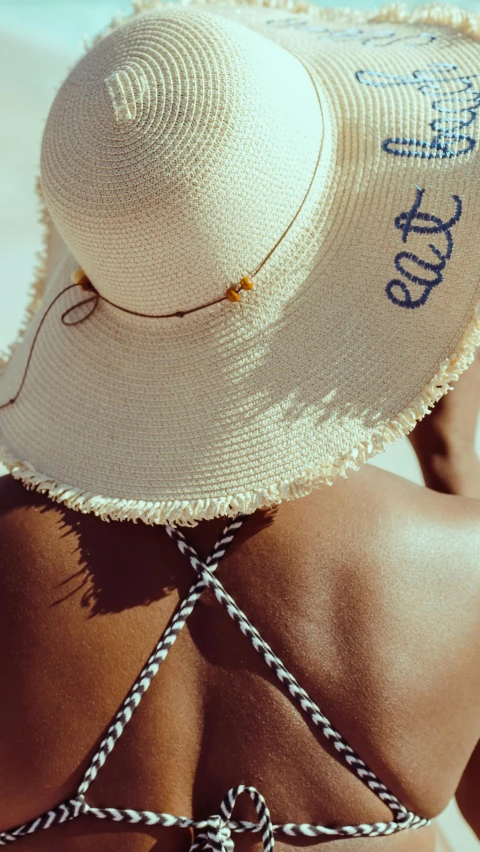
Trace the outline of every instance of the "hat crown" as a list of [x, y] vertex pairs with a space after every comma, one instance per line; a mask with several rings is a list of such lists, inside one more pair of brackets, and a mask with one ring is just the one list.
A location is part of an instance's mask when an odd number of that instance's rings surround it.
[[41, 175], [46, 202], [57, 229], [102, 296], [124, 308], [148, 314], [167, 314], [196, 307], [223, 296], [225, 290], [262, 261], [294, 216], [311, 179], [321, 142], [322, 121], [315, 89], [304, 67], [291, 53], [244, 26], [204, 12], [179, 9], [139, 14], [103, 39], [80, 60], [58, 92], [47, 120], [42, 144]]

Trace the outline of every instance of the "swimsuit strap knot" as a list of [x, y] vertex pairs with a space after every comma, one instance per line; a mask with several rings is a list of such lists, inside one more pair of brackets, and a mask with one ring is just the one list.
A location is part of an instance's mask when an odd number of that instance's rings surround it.
[[195, 840], [190, 849], [190, 852], [234, 852], [234, 844], [231, 835], [231, 830], [225, 823], [221, 816], [218, 814], [209, 817], [206, 821], [206, 828], [196, 834]]
[[71, 800], [70, 804], [72, 808], [72, 815], [74, 819], [81, 814], [85, 814], [90, 810], [90, 806], [86, 802], [84, 794], [78, 794], [75, 798]]
[[261, 832], [264, 852], [274, 852], [274, 840], [273, 827], [269, 810], [264, 798], [254, 787], [242, 785], [238, 786], [229, 790], [222, 802], [220, 808], [220, 813], [211, 816], [201, 823], [201, 828], [196, 833], [194, 842], [190, 848], [190, 852], [234, 852], [234, 843], [231, 836], [231, 829], [229, 823], [237, 797], [243, 793], [247, 793], [253, 801], [259, 820], [259, 824], [253, 828]]

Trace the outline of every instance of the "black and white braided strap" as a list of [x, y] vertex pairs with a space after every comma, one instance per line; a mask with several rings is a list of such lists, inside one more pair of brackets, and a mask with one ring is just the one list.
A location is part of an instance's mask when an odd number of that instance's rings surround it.
[[[429, 825], [431, 821], [419, 817], [408, 811], [346, 742], [250, 622], [213, 573], [231, 541], [247, 516], [239, 515], [228, 523], [209, 557], [204, 564], [178, 529], [167, 526], [166, 531], [186, 556], [199, 577], [180, 606], [112, 722], [79, 787], [76, 796], [28, 823], [0, 834], [0, 847], [29, 835], [87, 813], [96, 818], [134, 824], [183, 827], [193, 829], [196, 834], [190, 852], [234, 852], [232, 833], [261, 832], [264, 852], [273, 852], [275, 832], [290, 837], [314, 837], [345, 838], [386, 836], [410, 828], [414, 829]], [[202, 821], [167, 814], [127, 809], [89, 807], [85, 800], [85, 794], [117, 742], [206, 586], [211, 589], [219, 601], [304, 712], [334, 746], [350, 770], [384, 802], [389, 806], [396, 819], [389, 821], [332, 828], [308, 824], [273, 824], [264, 798], [255, 788], [241, 785], [231, 789], [224, 798], [218, 813]], [[255, 804], [259, 823], [231, 820], [235, 800], [242, 793], [247, 793]]]
[[[102, 809], [89, 807], [88, 812], [93, 816], [103, 819], [129, 823], [194, 829], [197, 840], [202, 839], [203, 849], [209, 849], [207, 842], [207, 830], [221, 830], [224, 841], [232, 833], [261, 833], [264, 840], [270, 842], [269, 835], [265, 834], [267, 823], [267, 814], [270, 821], [269, 812], [264, 799], [255, 788], [239, 785], [228, 792], [219, 810], [219, 814], [203, 820], [194, 820], [190, 818], [155, 812], [108, 808]], [[410, 812], [406, 812], [405, 817], [394, 821], [345, 826], [336, 828], [305, 823], [301, 824], [274, 824], [269, 821], [268, 826], [274, 834], [282, 834], [288, 837], [328, 838], [333, 839], [384, 836], [394, 834], [409, 828], [419, 828], [428, 825], [430, 821], [419, 817]], [[227, 809], [231, 801], [232, 811], [237, 795], [246, 790], [255, 803], [260, 822], [237, 821], [230, 818], [231, 810]], [[263, 815], [259, 811], [259, 802], [264, 808]], [[192, 845], [190, 852], [198, 848]], [[256, 803], [254, 795], [259, 796]], [[221, 822], [217, 821], [220, 815]]]
[[86, 810], [86, 807], [80, 798], [76, 797], [61, 804], [37, 818], [27, 823], [5, 832], [0, 833], [0, 846], [4, 846], [16, 841], [26, 836], [62, 823], [67, 822], [77, 817]]
[[[161, 664], [165, 659], [205, 588], [205, 583], [202, 577], [191, 587], [186, 598], [182, 602], [162, 636], [110, 725], [80, 785], [78, 792], [81, 796], [86, 793], [117, 742], [159, 669]], [[239, 515], [227, 523], [220, 538], [214, 546], [212, 552], [206, 560], [206, 564], [211, 572], [215, 571], [221, 559], [247, 516]]]
[[[26, 836], [58, 824], [66, 822], [86, 813], [99, 819], [138, 825], [188, 828], [195, 830], [195, 839], [190, 852], [205, 852], [219, 848], [221, 852], [233, 852], [231, 833], [261, 832], [265, 850], [274, 850], [273, 834], [282, 834], [288, 837], [314, 837], [335, 839], [346, 838], [386, 836], [410, 828], [419, 828], [429, 824], [429, 820], [422, 819], [408, 812], [403, 820], [331, 828], [324, 826], [308, 824], [272, 824], [269, 812], [264, 799], [255, 788], [240, 785], [228, 792], [219, 809], [219, 814], [200, 820], [149, 811], [139, 811], [131, 809], [98, 808], [87, 805], [83, 796], [79, 796], [58, 806], [42, 816], [8, 832], [0, 833], [0, 846], [5, 846]], [[255, 803], [260, 823], [232, 820], [231, 815], [237, 796], [246, 791]], [[213, 838], [217, 844], [222, 841], [223, 846], [216, 847], [210, 842]]]
[[264, 852], [273, 852], [274, 842], [273, 827], [269, 810], [264, 798], [254, 787], [242, 785], [230, 789], [221, 804], [219, 814], [210, 816], [205, 827], [200, 829], [196, 826], [195, 838], [189, 852], [234, 852], [234, 845], [231, 835], [231, 830], [229, 823], [237, 797], [243, 793], [247, 793], [253, 801], [259, 820], [256, 830], [261, 831]]
[[334, 747], [348, 767], [367, 786], [402, 820], [406, 818], [407, 810], [367, 765], [334, 727], [329, 720], [289, 671], [241, 610], [233, 599], [226, 591], [222, 584], [199, 558], [195, 550], [188, 544], [180, 531], [167, 526], [166, 531], [177, 543], [181, 552], [187, 556], [191, 564], [242, 632], [250, 641], [255, 650], [262, 656], [265, 662], [274, 672], [280, 681], [288, 690], [303, 712], [321, 731], [323, 735]]

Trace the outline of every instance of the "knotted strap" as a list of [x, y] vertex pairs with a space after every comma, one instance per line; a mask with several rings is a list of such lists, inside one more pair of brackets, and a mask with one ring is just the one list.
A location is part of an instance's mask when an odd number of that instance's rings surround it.
[[231, 836], [231, 830], [228, 824], [237, 798], [241, 793], [247, 793], [253, 801], [259, 819], [258, 828], [261, 832], [264, 852], [271, 852], [274, 848], [274, 835], [270, 812], [263, 796], [252, 786], [239, 785], [230, 789], [221, 804], [219, 814], [209, 817], [205, 828], [197, 832], [194, 842], [190, 848], [190, 852], [234, 852], [234, 843]]
[[[166, 525], [166, 532], [173, 539], [199, 576], [175, 614], [110, 725], [74, 797], [27, 823], [0, 834], [0, 846], [7, 845], [29, 835], [87, 813], [96, 818], [135, 824], [173, 826], [194, 829], [196, 833], [191, 852], [232, 852], [234, 847], [230, 832], [261, 832], [265, 852], [274, 849], [273, 832], [280, 832], [289, 837], [320, 837], [341, 838], [386, 836], [409, 828], [416, 829], [430, 824], [430, 820], [418, 816], [407, 810], [344, 739], [259, 633], [213, 573], [231, 541], [247, 516], [238, 514], [225, 528], [211, 554], [204, 563], [179, 530]], [[117, 742], [206, 587], [212, 591], [219, 602], [298, 704], [300, 709], [334, 747], [348, 768], [382, 801], [389, 806], [394, 816], [392, 821], [332, 828], [319, 825], [290, 823], [273, 825], [264, 799], [255, 788], [242, 785], [231, 789], [220, 806], [220, 813], [201, 821], [165, 813], [113, 808], [97, 808], [86, 803], [85, 794]], [[232, 820], [231, 816], [236, 797], [244, 791], [253, 799], [259, 819], [258, 823]]]

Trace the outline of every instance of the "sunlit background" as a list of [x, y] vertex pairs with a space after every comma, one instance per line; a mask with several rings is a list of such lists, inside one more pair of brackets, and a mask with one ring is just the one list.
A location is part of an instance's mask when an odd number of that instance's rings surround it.
[[[83, 52], [83, 40], [94, 35], [106, 26], [117, 12], [128, 13], [132, 10], [130, 0], [0, 0], [0, 352], [14, 339], [24, 311], [27, 291], [33, 277], [41, 236], [34, 185], [38, 169], [41, 137], [49, 106], [58, 87], [68, 71]], [[378, 465], [418, 482], [422, 482], [417, 462], [408, 442], [405, 438], [374, 462]], [[456, 852], [479, 852], [480, 846], [451, 805], [440, 821]], [[355, 8], [368, 8], [373, 5], [367, 0], [345, 0], [344, 4], [335, 0], [328, 6], [348, 5]], [[458, 7], [480, 13], [480, 0], [459, 0]]]

